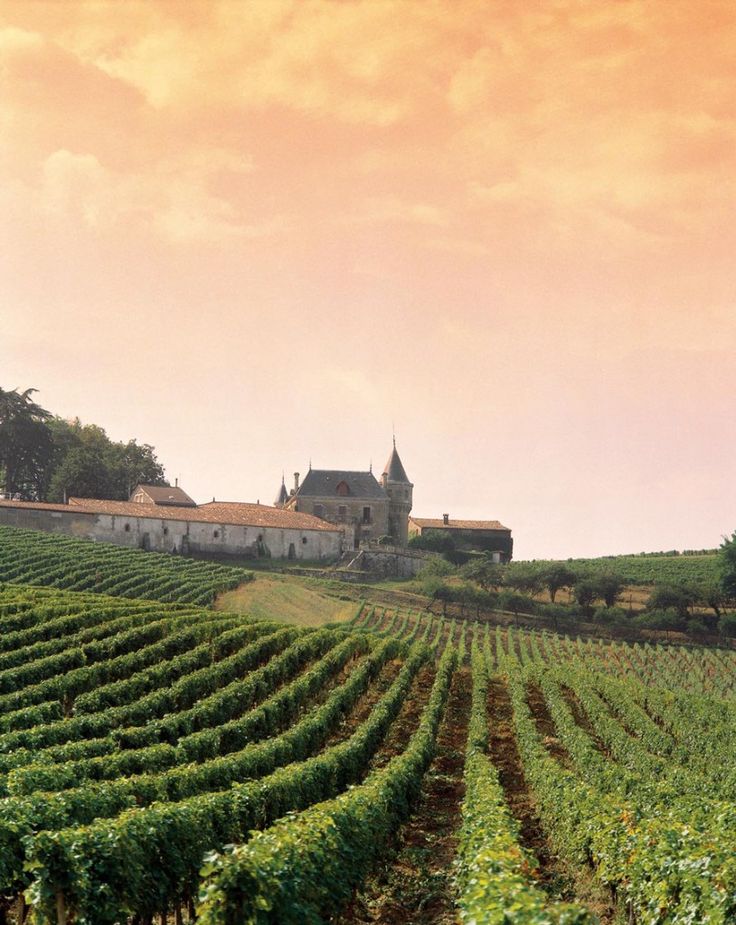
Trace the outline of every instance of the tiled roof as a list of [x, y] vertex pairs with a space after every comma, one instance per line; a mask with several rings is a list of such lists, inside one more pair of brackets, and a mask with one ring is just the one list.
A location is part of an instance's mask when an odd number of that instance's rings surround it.
[[387, 476], [388, 480], [392, 481], [409, 483], [409, 480], [394, 444], [390, 457], [384, 468], [384, 472]]
[[486, 521], [480, 520], [467, 520], [449, 519], [446, 524], [442, 518], [423, 518], [411, 517], [410, 521], [417, 526], [423, 529], [451, 529], [474, 530], [497, 531], [505, 531], [510, 532], [510, 528], [505, 527], [497, 520]]
[[138, 490], [144, 491], [154, 504], [159, 505], [192, 506], [196, 506], [196, 502], [189, 496], [179, 486], [157, 486], [138, 484], [130, 497], [132, 498]]
[[313, 497], [317, 498], [338, 497], [336, 489], [338, 484], [344, 482], [348, 485], [349, 491], [348, 497], [359, 499], [386, 499], [387, 495], [372, 473], [370, 472], [339, 470], [320, 470], [310, 469], [294, 497]]
[[142, 518], [211, 523], [231, 525], [303, 530], [336, 531], [335, 527], [318, 518], [308, 514], [279, 509], [264, 505], [235, 502], [215, 502], [192, 508], [117, 501], [77, 498], [70, 498], [68, 505], [0, 500], [0, 506], [29, 510], [42, 510], [71, 513], [107, 514], [132, 518]]

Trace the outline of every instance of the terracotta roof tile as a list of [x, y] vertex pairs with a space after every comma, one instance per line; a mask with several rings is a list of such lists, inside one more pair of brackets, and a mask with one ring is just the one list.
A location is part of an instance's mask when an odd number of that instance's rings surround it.
[[510, 532], [510, 528], [505, 527], [497, 520], [486, 521], [480, 520], [466, 520], [450, 519], [446, 524], [442, 518], [422, 518], [410, 517], [410, 521], [423, 529], [439, 529], [485, 530], [504, 531]]
[[30, 510], [43, 510], [73, 513], [105, 514], [135, 518], [174, 520], [244, 526], [267, 527], [286, 529], [328, 531], [336, 532], [337, 528], [320, 519], [308, 514], [279, 509], [264, 505], [235, 502], [215, 502], [192, 508], [94, 499], [70, 498], [68, 505], [0, 500], [0, 506]]
[[142, 490], [151, 500], [154, 504], [161, 505], [188, 506], [196, 506], [196, 502], [189, 496], [179, 486], [157, 486], [142, 484], [138, 484], [131, 495], [131, 501], [137, 490]]

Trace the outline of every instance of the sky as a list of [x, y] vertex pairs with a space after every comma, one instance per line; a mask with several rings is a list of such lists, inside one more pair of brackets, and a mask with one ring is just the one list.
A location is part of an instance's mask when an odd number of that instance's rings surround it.
[[451, 0], [88, 0], [0, 0], [0, 388], [37, 388], [37, 402], [58, 415], [104, 426], [111, 438], [151, 443], [164, 467], [197, 500], [273, 501], [282, 479], [309, 467], [383, 470], [393, 435], [414, 489], [414, 515], [499, 520], [513, 530], [517, 559], [713, 547], [736, 528], [736, 362], [736, 8], [731, 0]]

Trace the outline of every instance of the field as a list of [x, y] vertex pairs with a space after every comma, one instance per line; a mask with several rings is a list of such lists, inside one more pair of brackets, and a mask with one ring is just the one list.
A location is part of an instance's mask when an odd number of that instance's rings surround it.
[[[23, 584], [13, 581], [0, 587], [0, 922], [66, 925], [292, 923], [579, 924], [596, 922], [650, 925], [736, 922], [736, 775], [730, 762], [736, 740], [736, 652], [724, 649], [621, 643], [447, 619], [426, 612], [334, 600], [352, 619], [319, 627], [292, 625], [212, 608]], [[136, 574], [144, 586], [162, 581], [156, 556], [145, 554]], [[280, 605], [275, 581], [264, 588], [262, 602]], [[17, 531], [18, 554], [28, 563], [28, 536]]]
[[715, 552], [708, 554], [686, 555], [622, 555], [588, 559], [583, 558], [564, 560], [565, 564], [580, 574], [609, 569], [621, 575], [627, 585], [638, 586], [657, 583], [670, 584], [706, 582], [716, 580], [718, 576], [718, 558]]
[[235, 587], [252, 578], [252, 573], [236, 568], [159, 553], [145, 552], [53, 534], [47, 534], [0, 525], [0, 582], [47, 586], [74, 591], [89, 591], [119, 596], [204, 605], [210, 605], [218, 592]]
[[326, 583], [284, 575], [257, 573], [255, 580], [218, 596], [215, 606], [218, 610], [244, 613], [257, 618], [271, 619], [303, 626], [318, 626], [328, 623], [350, 620], [355, 612], [355, 605], [352, 601], [341, 599], [327, 593]]

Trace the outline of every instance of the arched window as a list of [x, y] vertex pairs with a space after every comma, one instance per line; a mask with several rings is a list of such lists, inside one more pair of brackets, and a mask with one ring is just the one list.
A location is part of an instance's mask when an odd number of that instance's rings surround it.
[[336, 492], [338, 496], [347, 496], [351, 493], [347, 482], [343, 480], [337, 484], [336, 488]]

